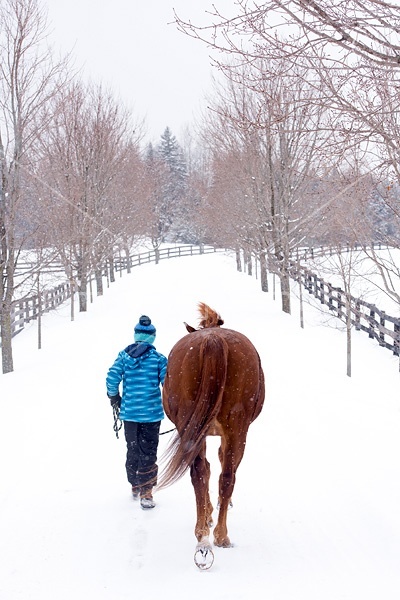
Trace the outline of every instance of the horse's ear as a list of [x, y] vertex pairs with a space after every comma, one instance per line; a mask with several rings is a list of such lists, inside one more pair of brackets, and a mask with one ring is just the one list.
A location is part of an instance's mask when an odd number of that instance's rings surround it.
[[197, 330], [193, 327], [189, 325], [188, 325], [185, 321], [184, 324], [188, 332], [191, 333], [195, 331]]

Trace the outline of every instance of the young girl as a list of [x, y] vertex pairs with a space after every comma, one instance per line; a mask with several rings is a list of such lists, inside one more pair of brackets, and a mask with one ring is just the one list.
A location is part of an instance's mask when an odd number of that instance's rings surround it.
[[[160, 424], [164, 416], [160, 387], [164, 381], [167, 365], [167, 358], [157, 351], [153, 344], [156, 334], [156, 329], [148, 316], [142, 314], [134, 331], [134, 343], [128, 346], [120, 352], [108, 372], [106, 380], [107, 393], [112, 406], [116, 405], [121, 408], [119, 417], [124, 424], [124, 430], [127, 447], [126, 467], [127, 477], [132, 489], [134, 500], [139, 498], [142, 509], [150, 509], [156, 507], [151, 491], [157, 480], [158, 469], [157, 456]], [[119, 386], [122, 380], [122, 398], [119, 392]]]

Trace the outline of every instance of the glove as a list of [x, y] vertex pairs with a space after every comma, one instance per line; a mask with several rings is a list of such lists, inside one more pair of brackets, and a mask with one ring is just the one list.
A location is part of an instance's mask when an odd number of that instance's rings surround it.
[[119, 409], [121, 405], [121, 397], [118, 392], [118, 394], [112, 396], [108, 395], [111, 405], [112, 408], [117, 408]]

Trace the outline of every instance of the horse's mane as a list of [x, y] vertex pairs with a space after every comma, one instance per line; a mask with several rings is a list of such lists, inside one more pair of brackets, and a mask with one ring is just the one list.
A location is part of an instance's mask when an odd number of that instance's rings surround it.
[[224, 324], [224, 322], [218, 313], [203, 302], [198, 302], [198, 310], [200, 317], [199, 327], [202, 328], [218, 327]]

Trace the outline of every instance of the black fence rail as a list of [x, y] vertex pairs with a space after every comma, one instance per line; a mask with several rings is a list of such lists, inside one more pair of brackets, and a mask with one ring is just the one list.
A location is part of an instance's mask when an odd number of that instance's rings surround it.
[[[12, 331], [12, 337], [14, 337], [24, 329], [25, 325], [32, 321], [37, 319], [39, 315], [55, 309], [71, 297], [71, 287], [69, 282], [63, 282], [53, 288], [34, 295], [17, 300], [13, 304], [11, 317]], [[122, 271], [151, 262], [157, 263], [161, 260], [177, 257], [190, 256], [213, 253], [219, 251], [212, 246], [200, 245], [201, 246], [186, 245], [153, 250], [128, 257], [124, 257], [118, 256], [114, 257], [114, 269], [122, 273]], [[42, 272], [51, 273], [66, 273], [58, 263], [49, 266], [49, 271], [46, 267]], [[103, 271], [106, 273], [106, 266]]]
[[292, 268], [291, 274], [294, 279], [323, 304], [336, 316], [342, 320], [346, 320], [348, 306], [352, 325], [357, 329], [368, 333], [369, 337], [375, 339], [380, 345], [392, 351], [396, 356], [400, 356], [400, 319], [389, 315], [375, 305], [349, 295], [346, 299], [346, 293], [339, 287], [335, 287], [303, 266]]

